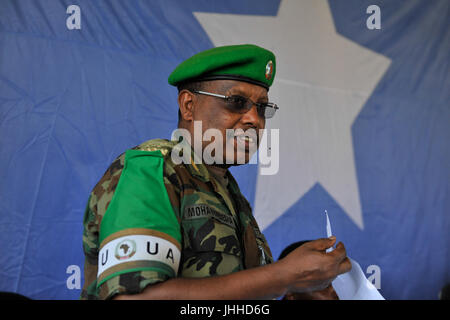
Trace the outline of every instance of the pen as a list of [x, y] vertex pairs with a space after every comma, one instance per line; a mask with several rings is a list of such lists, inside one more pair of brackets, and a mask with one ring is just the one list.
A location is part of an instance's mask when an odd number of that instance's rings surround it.
[[[328, 238], [332, 236], [331, 226], [329, 218], [327, 211], [328, 210], [325, 210], [326, 220], [326, 228], [327, 236]], [[328, 253], [332, 251], [334, 249], [331, 247], [327, 249], [326, 248], [326, 253]]]

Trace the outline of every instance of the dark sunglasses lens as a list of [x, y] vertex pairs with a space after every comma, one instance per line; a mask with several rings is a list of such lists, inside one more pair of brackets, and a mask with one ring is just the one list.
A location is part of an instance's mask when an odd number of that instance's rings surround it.
[[246, 112], [248, 108], [249, 103], [250, 105], [251, 108], [251, 101], [250, 104], [247, 98], [246, 100], [246, 98], [239, 96], [230, 96], [232, 97], [228, 97], [227, 101], [229, 106], [232, 111], [243, 113], [241, 112]]
[[[253, 105], [252, 101], [244, 97], [240, 96], [231, 96], [226, 99], [229, 109], [234, 112], [241, 113], [245, 113], [251, 109]], [[275, 104], [269, 103], [256, 103], [257, 107], [258, 113], [261, 117], [268, 119], [273, 117], [275, 113], [277, 108]]]
[[267, 104], [262, 108], [264, 112], [264, 116], [266, 119], [271, 118], [273, 117], [276, 111], [276, 108], [273, 106]]

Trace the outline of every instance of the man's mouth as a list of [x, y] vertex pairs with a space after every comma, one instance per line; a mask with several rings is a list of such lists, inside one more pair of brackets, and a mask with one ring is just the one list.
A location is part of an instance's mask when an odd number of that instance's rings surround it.
[[234, 135], [235, 140], [236, 138], [237, 145], [238, 147], [241, 146], [245, 147], [247, 149], [250, 147], [255, 147], [257, 146], [257, 142], [258, 140], [256, 134], [248, 133], [238, 133]]
[[250, 143], [256, 143], [256, 139], [255, 138], [243, 135], [237, 135], [239, 136], [234, 136], [240, 141], [242, 141]]

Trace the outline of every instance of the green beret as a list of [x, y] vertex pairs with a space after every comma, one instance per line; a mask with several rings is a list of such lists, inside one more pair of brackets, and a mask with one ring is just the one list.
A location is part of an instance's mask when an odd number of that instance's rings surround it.
[[275, 55], [270, 51], [255, 45], [247, 44], [242, 45], [234, 45], [217, 47], [198, 53], [181, 63], [171, 74], [168, 79], [169, 84], [176, 86], [185, 83], [197, 81], [218, 80], [236, 80], [248, 82], [262, 86], [268, 90], [272, 84], [276, 73], [276, 66]]

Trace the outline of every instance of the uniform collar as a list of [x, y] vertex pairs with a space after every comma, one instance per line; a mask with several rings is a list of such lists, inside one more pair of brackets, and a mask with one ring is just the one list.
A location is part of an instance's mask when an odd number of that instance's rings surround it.
[[[205, 182], [210, 182], [210, 174], [204, 163], [200, 163], [201, 156], [196, 154], [193, 147], [186, 141], [181, 139], [178, 141], [173, 141], [180, 146], [182, 150], [190, 149], [191, 150], [190, 155], [190, 163], [185, 163], [185, 165], [190, 174], [196, 177]], [[181, 151], [179, 156], [182, 156], [182, 151]]]

